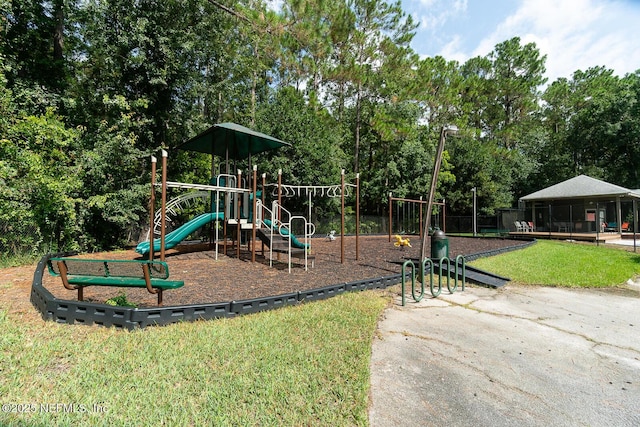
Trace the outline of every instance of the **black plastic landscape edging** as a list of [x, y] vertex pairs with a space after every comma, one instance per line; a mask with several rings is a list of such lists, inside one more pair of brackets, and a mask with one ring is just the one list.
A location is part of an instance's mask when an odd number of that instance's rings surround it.
[[[57, 254], [48, 254], [41, 258], [34, 272], [30, 300], [37, 310], [41, 312], [43, 319], [61, 323], [95, 325], [131, 330], [152, 326], [162, 326], [184, 321], [208, 320], [220, 318], [227, 318], [325, 299], [348, 292], [382, 289], [401, 283], [401, 274], [360, 280], [285, 294], [237, 301], [176, 306], [164, 306], [149, 308], [124, 307], [80, 301], [58, 299], [42, 285], [43, 276], [50, 258], [70, 256], [70, 252]], [[536, 242], [531, 241], [521, 245], [464, 256], [466, 260], [470, 260], [524, 248]]]
[[30, 299], [33, 305], [42, 313], [43, 319], [60, 323], [96, 325], [132, 330], [149, 326], [160, 326], [185, 321], [206, 320], [220, 318], [228, 318], [308, 302], [325, 299], [347, 292], [382, 289], [402, 282], [400, 274], [377, 278], [338, 284], [315, 289], [274, 296], [227, 302], [146, 308], [123, 307], [79, 301], [58, 299], [42, 285], [42, 281], [48, 260], [53, 257], [68, 256], [68, 254], [48, 254], [41, 259], [35, 270]]
[[464, 256], [466, 263], [477, 259], [486, 257], [493, 256], [517, 250], [523, 249], [532, 245], [538, 241], [535, 239], [516, 239], [519, 240], [523, 240], [524, 243], [517, 245], [502, 248], [494, 249]]

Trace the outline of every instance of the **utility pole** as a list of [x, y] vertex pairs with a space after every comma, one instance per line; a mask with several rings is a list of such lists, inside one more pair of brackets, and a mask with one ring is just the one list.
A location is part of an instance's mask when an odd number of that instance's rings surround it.
[[436, 189], [439, 171], [441, 165], [445, 142], [447, 135], [456, 135], [459, 129], [455, 126], [444, 126], [441, 131], [435, 159], [434, 160], [434, 166], [431, 185], [429, 192], [426, 214], [425, 225], [423, 229], [423, 233], [421, 245], [420, 258], [421, 263], [426, 257], [426, 251], [428, 232], [431, 220], [432, 207]]

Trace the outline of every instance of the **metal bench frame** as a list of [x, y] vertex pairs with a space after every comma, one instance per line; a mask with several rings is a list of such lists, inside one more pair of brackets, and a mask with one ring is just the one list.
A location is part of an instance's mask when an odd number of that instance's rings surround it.
[[[163, 299], [163, 290], [174, 289], [184, 286], [184, 281], [167, 280], [169, 276], [168, 265], [164, 261], [124, 260], [111, 260], [68, 258], [51, 258], [48, 262], [48, 268], [51, 275], [60, 277], [65, 288], [78, 291], [78, 301], [84, 301], [83, 288], [89, 286], [137, 287], [145, 287], [149, 293], [157, 294], [158, 300], [158, 305], [162, 305]], [[140, 272], [135, 274], [111, 275], [109, 264], [136, 264], [140, 266]], [[94, 273], [83, 273], [72, 268], [74, 264], [81, 265], [81, 263], [101, 264], [101, 275]], [[155, 273], [159, 277], [153, 277]]]

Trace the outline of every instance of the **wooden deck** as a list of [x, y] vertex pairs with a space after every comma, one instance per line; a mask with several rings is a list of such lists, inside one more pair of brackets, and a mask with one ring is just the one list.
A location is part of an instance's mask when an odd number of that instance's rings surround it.
[[535, 231], [531, 232], [509, 232], [510, 236], [516, 237], [542, 239], [565, 240], [569, 240], [605, 243], [611, 240], [619, 240], [626, 237], [619, 233], [613, 232], [593, 233], [582, 233], [560, 232], [539, 232]]

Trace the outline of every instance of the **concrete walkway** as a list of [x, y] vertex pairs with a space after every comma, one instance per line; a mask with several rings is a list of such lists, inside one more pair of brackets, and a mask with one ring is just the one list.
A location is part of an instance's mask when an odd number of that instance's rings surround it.
[[417, 304], [409, 297], [405, 308], [398, 297], [394, 306], [386, 311], [373, 345], [371, 368], [371, 390], [370, 423], [372, 427], [429, 426], [640, 426], [640, 287], [633, 284], [627, 289], [592, 290], [510, 286], [497, 290], [479, 287], [467, 287], [466, 291], [451, 295], [445, 289], [439, 298], [427, 298]]

